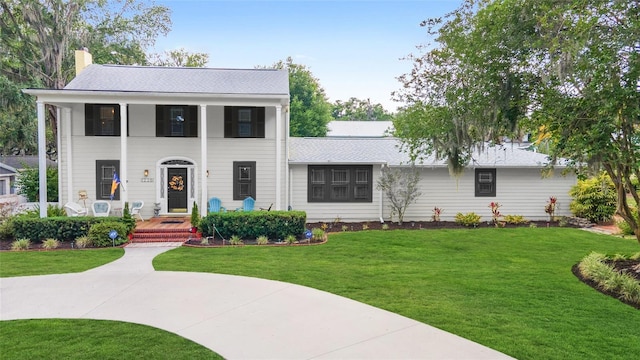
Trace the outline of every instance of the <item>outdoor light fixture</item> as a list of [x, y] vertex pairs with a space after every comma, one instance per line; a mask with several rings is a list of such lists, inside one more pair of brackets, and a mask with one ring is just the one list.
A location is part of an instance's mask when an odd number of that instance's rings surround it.
[[144, 171], [144, 176], [147, 177], [148, 177], [149, 173], [149, 171], [150, 170], [146, 169]]
[[209, 177], [209, 170], [206, 170], [206, 176]]

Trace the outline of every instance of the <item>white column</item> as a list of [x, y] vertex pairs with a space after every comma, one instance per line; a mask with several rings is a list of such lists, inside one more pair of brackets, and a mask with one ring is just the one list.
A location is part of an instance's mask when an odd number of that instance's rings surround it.
[[275, 203], [275, 210], [282, 210], [281, 204], [282, 174], [282, 125], [283, 121], [282, 116], [282, 106], [275, 106], [276, 114], [276, 163], [275, 170], [276, 176], [275, 181], [276, 185], [275, 194], [276, 198]]
[[200, 122], [201, 158], [200, 162], [201, 164], [200, 176], [201, 178], [201, 194], [200, 215], [206, 215], [208, 207], [208, 193], [207, 178], [208, 162], [207, 155], [208, 151], [207, 144], [207, 105], [200, 105]]
[[[60, 134], [61, 126], [61, 122], [63, 121], [62, 116], [62, 112], [60, 107], [56, 107], [56, 140], [57, 157], [60, 158], [61, 140], [61, 132]], [[62, 179], [61, 172], [62, 174], [61, 167], [61, 161], [57, 161], [58, 183], [57, 181], [58, 197], [58, 202], [60, 206], [64, 205], [61, 190]]]
[[288, 161], [289, 159], [289, 155], [290, 123], [290, 107], [288, 104], [285, 108], [285, 124], [284, 128], [285, 144], [285, 205], [287, 210], [291, 204], [291, 174]]
[[37, 110], [38, 132], [38, 147], [39, 169], [39, 201], [40, 217], [43, 218], [47, 217], [47, 189], [46, 166], [46, 132], [45, 109], [45, 104], [41, 101], [37, 101]]
[[120, 126], [121, 132], [120, 138], [121, 142], [120, 169], [119, 177], [121, 182], [120, 187], [120, 196], [123, 209], [125, 202], [128, 202], [128, 173], [127, 138], [128, 121], [127, 114], [127, 103], [120, 103], [120, 112], [121, 122]]
[[[66, 166], [67, 164], [66, 173], [66, 181], [67, 185], [66, 196], [66, 201], [74, 201], [73, 190], [73, 164], [72, 139], [71, 116], [71, 108], [64, 108], [63, 111], [62, 125], [61, 128], [65, 135], [65, 143]], [[59, 172], [59, 178], [62, 179], [62, 172]], [[62, 149], [59, 146], [58, 149]], [[60, 123], [60, 119], [58, 122]]]

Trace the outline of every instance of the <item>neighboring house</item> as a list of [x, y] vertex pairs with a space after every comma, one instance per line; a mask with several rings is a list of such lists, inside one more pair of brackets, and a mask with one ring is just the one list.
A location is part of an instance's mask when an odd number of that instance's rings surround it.
[[392, 121], [339, 121], [335, 120], [328, 123], [327, 127], [328, 127], [327, 137], [380, 137], [389, 136], [389, 133], [394, 130]]
[[[37, 97], [39, 132], [44, 130], [45, 103], [60, 108], [58, 156], [60, 164], [60, 204], [78, 200], [78, 192], [86, 190], [89, 200], [109, 200], [113, 173], [117, 173], [121, 183], [115, 195], [113, 208], [121, 207], [127, 201], [143, 200], [146, 204], [141, 213], [145, 217], [152, 217], [155, 202], [163, 215], [185, 215], [190, 213], [194, 202], [206, 210], [208, 197], [219, 197], [226, 208], [240, 207], [244, 198], [250, 195], [256, 199], [256, 207], [267, 207], [273, 203], [273, 209], [286, 209], [286, 157], [288, 126], [289, 87], [287, 70], [263, 69], [240, 70], [235, 69], [180, 68], [99, 65], [91, 64], [91, 55], [79, 50], [76, 54], [76, 77], [62, 90], [29, 89], [24, 91]], [[43, 146], [43, 140], [39, 135], [39, 146]]]
[[[248, 70], [91, 65], [88, 53], [80, 51], [76, 53], [77, 77], [62, 90], [29, 89], [24, 91], [38, 98], [39, 148], [44, 149], [45, 104], [56, 105], [60, 109], [58, 155], [59, 162], [60, 204], [78, 200], [78, 193], [85, 190], [90, 200], [109, 200], [114, 171], [121, 181], [111, 208], [121, 207], [127, 201], [143, 200], [146, 204], [142, 211], [144, 217], [152, 217], [156, 203], [161, 215], [190, 215], [194, 201], [204, 210], [210, 197], [218, 197], [227, 209], [240, 208], [244, 197], [253, 196], [258, 207], [282, 210], [289, 208], [306, 211], [309, 221], [331, 221], [338, 217], [346, 221], [390, 220], [390, 211], [386, 198], [376, 187], [382, 166], [406, 167], [410, 159], [398, 149], [398, 140], [383, 136], [391, 124], [387, 122], [375, 122], [379, 128], [372, 128], [371, 122], [337, 122], [356, 129], [333, 129], [328, 138], [289, 138], [289, 86], [287, 70], [263, 69]], [[577, 182], [575, 176], [560, 176], [564, 163], [557, 166], [552, 177], [542, 179], [541, 171], [547, 160], [544, 155], [507, 146], [487, 148], [482, 154], [476, 154], [473, 162], [459, 179], [451, 177], [444, 162], [427, 159], [420, 165], [422, 197], [406, 211], [405, 220], [430, 220], [434, 206], [444, 209], [442, 220], [452, 220], [457, 212], [475, 212], [490, 220], [489, 202], [496, 201], [502, 204], [501, 213], [522, 215], [530, 219], [546, 219], [544, 207], [550, 195], [558, 197], [558, 215], [569, 215], [569, 188]]]
[[[491, 218], [490, 202], [501, 203], [501, 214], [522, 215], [531, 220], [543, 220], [549, 218], [543, 208], [551, 195], [558, 198], [557, 216], [570, 215], [569, 206], [570, 201], [569, 190], [576, 182], [575, 175], [561, 175], [566, 163], [556, 165], [552, 175], [542, 178], [542, 170], [548, 161], [546, 155], [520, 149], [516, 145], [508, 144], [501, 146], [487, 147], [484, 152], [474, 154], [472, 162], [458, 179], [451, 176], [445, 162], [428, 158], [417, 165], [421, 176], [420, 187], [422, 194], [416, 203], [410, 205], [405, 215], [405, 220], [430, 221], [434, 206], [443, 209], [442, 220], [452, 221], [457, 213], [475, 212], [489, 222]], [[337, 218], [347, 221], [369, 221], [377, 219], [388, 221], [391, 217], [388, 201], [382, 192], [375, 188], [383, 166], [407, 168], [410, 160], [407, 155], [399, 150], [399, 140], [392, 138], [290, 138], [290, 172], [291, 206], [297, 209], [305, 210], [309, 221], [330, 221]]]
[[10, 198], [16, 200], [15, 190], [15, 186], [14, 186], [17, 173], [18, 173], [17, 169], [1, 162], [0, 163], [0, 201], [4, 202], [5, 200]]
[[[26, 198], [17, 194], [18, 192], [15, 185], [19, 175], [20, 170], [27, 168], [38, 168], [38, 156], [16, 156], [0, 155], [0, 202], [15, 202], [19, 203], [26, 202]], [[45, 164], [49, 167], [57, 167], [56, 163], [48, 159]]]

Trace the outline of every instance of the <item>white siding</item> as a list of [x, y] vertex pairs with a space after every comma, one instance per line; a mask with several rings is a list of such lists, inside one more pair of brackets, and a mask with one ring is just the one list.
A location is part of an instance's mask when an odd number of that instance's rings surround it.
[[[558, 200], [557, 216], [570, 215], [569, 206], [571, 199], [568, 193], [570, 189], [577, 181], [574, 175], [561, 176], [559, 170], [550, 178], [542, 178], [540, 169], [497, 169], [497, 191], [495, 197], [475, 197], [474, 169], [469, 169], [458, 179], [451, 177], [446, 168], [421, 169], [420, 186], [422, 193], [417, 202], [409, 206], [405, 214], [405, 221], [431, 221], [432, 211], [436, 206], [444, 210], [440, 218], [444, 221], [452, 221], [457, 213], [475, 212], [482, 216], [483, 221], [489, 221], [491, 217], [490, 202], [499, 202], [502, 206], [499, 211], [504, 215], [522, 215], [529, 220], [543, 220], [549, 218], [543, 209], [550, 196], [556, 196]], [[375, 183], [380, 174], [380, 167], [374, 164], [373, 171], [374, 182], [373, 203], [307, 203], [307, 165], [291, 165], [292, 180], [292, 204], [295, 209], [307, 211], [308, 221], [331, 221], [339, 216], [343, 221], [375, 221], [379, 218], [380, 191], [375, 190]], [[383, 216], [385, 221], [390, 221], [390, 210], [387, 200], [383, 198]]]
[[[159, 179], [157, 164], [162, 159], [173, 157], [182, 157], [192, 159], [196, 168], [196, 199], [200, 199], [200, 172], [208, 170], [210, 174], [207, 181], [207, 195], [221, 198], [224, 206], [231, 209], [241, 206], [242, 201], [234, 201], [232, 196], [233, 182], [233, 161], [256, 161], [256, 208], [266, 207], [275, 202], [276, 187], [275, 178], [275, 145], [275, 107], [266, 107], [265, 132], [265, 139], [224, 139], [224, 106], [208, 106], [207, 111], [207, 135], [208, 139], [207, 166], [200, 165], [200, 138], [155, 137], [155, 105], [129, 104], [128, 166], [128, 182], [122, 184], [128, 193], [129, 201], [142, 200], [146, 203], [141, 213], [145, 218], [153, 216], [153, 203], [157, 202], [156, 183]], [[87, 190], [89, 197], [87, 207], [96, 197], [95, 160], [120, 160], [120, 137], [84, 136], [84, 103], [72, 106], [73, 180], [73, 189], [71, 194], [67, 194], [66, 138], [63, 133], [60, 152], [62, 163], [62, 178], [61, 199], [77, 201], [77, 193], [80, 189]], [[283, 147], [281, 163], [283, 171], [281, 188], [282, 204], [285, 204], [284, 177], [285, 152]], [[122, 205], [114, 201], [113, 207], [118, 209]], [[148, 180], [143, 173], [145, 169], [149, 170]], [[201, 213], [205, 213], [207, 209], [200, 209]]]
[[[546, 220], [548, 216], [544, 211], [544, 207], [550, 196], [556, 196], [558, 200], [557, 216], [570, 215], [569, 207], [570, 197], [568, 193], [570, 189], [576, 182], [575, 176], [561, 176], [559, 170], [550, 178], [542, 178], [540, 169], [530, 168], [520, 168], [516, 169], [498, 168], [496, 172], [496, 197], [475, 197], [475, 169], [467, 169], [464, 174], [457, 179], [450, 176], [447, 169], [437, 168], [421, 170], [421, 177], [420, 186], [422, 194], [416, 203], [409, 206], [405, 215], [405, 220], [427, 221], [431, 219], [433, 208], [437, 206], [444, 210], [440, 217], [444, 221], [452, 221], [457, 213], [474, 212], [482, 216], [482, 221], [489, 221], [491, 217], [490, 202], [497, 202], [502, 205], [500, 212], [504, 215], [521, 215], [530, 220]], [[389, 208], [385, 202], [385, 219], [389, 219]]]

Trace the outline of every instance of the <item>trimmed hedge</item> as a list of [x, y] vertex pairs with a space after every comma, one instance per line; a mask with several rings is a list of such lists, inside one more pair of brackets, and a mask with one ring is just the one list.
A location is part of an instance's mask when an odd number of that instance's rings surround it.
[[17, 217], [12, 220], [13, 232], [14, 238], [19, 239], [26, 238], [39, 243], [42, 239], [52, 238], [62, 241], [72, 241], [79, 237], [88, 235], [89, 228], [94, 224], [107, 221], [114, 222], [122, 222], [122, 218], [118, 217], [68, 217], [63, 217], [37, 218], [21, 217]]
[[[101, 247], [105, 247], [124, 244], [127, 240], [127, 225], [121, 221], [118, 221], [117, 218], [111, 218], [110, 221], [106, 221], [98, 223], [92, 225], [88, 233], [88, 236], [94, 246]], [[108, 236], [113, 229], [118, 233], [118, 237], [114, 241]]]
[[275, 240], [284, 240], [289, 234], [298, 237], [304, 233], [306, 221], [306, 212], [302, 211], [252, 211], [250, 212], [236, 212], [212, 213], [203, 218], [200, 224], [199, 229], [204, 236], [214, 236], [214, 224], [217, 231], [215, 236], [228, 238], [234, 235], [238, 236], [243, 239], [254, 239], [260, 236], [266, 236], [270, 239]]

